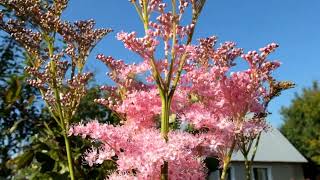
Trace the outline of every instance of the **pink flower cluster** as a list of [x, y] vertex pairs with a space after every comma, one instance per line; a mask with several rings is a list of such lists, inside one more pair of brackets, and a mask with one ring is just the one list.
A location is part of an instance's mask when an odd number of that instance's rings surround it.
[[[102, 142], [101, 147], [89, 150], [85, 155], [85, 159], [90, 165], [99, 164], [106, 160], [114, 160], [118, 167], [117, 171], [108, 177], [112, 179], [160, 179], [160, 168], [166, 160], [169, 165], [169, 179], [201, 179], [205, 177], [206, 169], [203, 163], [203, 159], [208, 156], [215, 156], [221, 160], [225, 157], [227, 152], [234, 144], [239, 135], [244, 136], [255, 137], [268, 126], [262, 118], [258, 118], [259, 114], [266, 113], [266, 98], [269, 94], [268, 81], [273, 80], [271, 73], [279, 66], [279, 62], [267, 60], [267, 56], [279, 46], [273, 43], [260, 49], [260, 53], [253, 51], [244, 54], [242, 48], [237, 48], [234, 42], [225, 42], [216, 48], [215, 44], [217, 40], [214, 36], [199, 40], [199, 45], [191, 45], [184, 42], [194, 25], [178, 26], [173, 33], [173, 22], [176, 18], [169, 12], [165, 12], [166, 5], [160, 1], [151, 1], [149, 9], [160, 12], [156, 22], [149, 22], [149, 28], [144, 37], [138, 38], [136, 33], [118, 33], [117, 38], [124, 43], [125, 47], [141, 56], [143, 61], [138, 64], [129, 65], [120, 60], [101, 55], [97, 57], [108, 66], [110, 70], [108, 74], [117, 86], [113, 87], [103, 87], [102, 89], [108, 90], [110, 96], [106, 99], [98, 99], [97, 102], [110, 108], [123, 120], [122, 124], [116, 126], [98, 123], [94, 121], [85, 125], [81, 124], [71, 127], [69, 135], [78, 135]], [[161, 98], [156, 81], [152, 75], [152, 62], [155, 61], [155, 66], [161, 77], [165, 77], [172, 70], [172, 75], [170, 80], [176, 78], [178, 70], [183, 58], [186, 58], [181, 77], [172, 100], [170, 110], [170, 130], [168, 143], [160, 135]], [[235, 65], [235, 60], [241, 58], [247, 62], [249, 68], [233, 72], [229, 70]], [[159, 42], [164, 42], [164, 59], [156, 59], [155, 52], [161, 47]], [[189, 1], [180, 0], [179, 11], [181, 15], [188, 6]], [[177, 36], [173, 45], [169, 46], [169, 41], [175, 32]], [[168, 55], [172, 57], [173, 66], [169, 68]], [[138, 80], [137, 76], [146, 78]]]
[[127, 177], [130, 179], [160, 179], [160, 167], [163, 163], [165, 161], [169, 162], [169, 173], [170, 177], [180, 177], [176, 179], [186, 179], [193, 176], [196, 179], [204, 179], [206, 171], [201, 161], [202, 160], [193, 155], [199, 153], [199, 149], [197, 149], [203, 140], [200, 136], [198, 137], [185, 132], [173, 132], [169, 135], [171, 140], [167, 143], [165, 141], [161, 136], [158, 129], [150, 128], [141, 130], [131, 125], [116, 126], [103, 124], [94, 121], [84, 125], [78, 125], [73, 127], [69, 130], [69, 134], [80, 135], [83, 137], [89, 136], [92, 140], [97, 140], [105, 144], [98, 149], [93, 148], [93, 149], [87, 151], [85, 158], [89, 165], [100, 164], [105, 160], [116, 160], [118, 167], [117, 172], [109, 177], [111, 179], [118, 179], [121, 177]]

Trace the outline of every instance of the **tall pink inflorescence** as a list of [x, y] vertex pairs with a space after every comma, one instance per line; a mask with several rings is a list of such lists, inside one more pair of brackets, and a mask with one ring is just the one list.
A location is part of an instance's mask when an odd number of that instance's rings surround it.
[[[107, 159], [116, 162], [117, 170], [107, 178], [111, 179], [160, 179], [162, 175], [161, 168], [165, 162], [168, 163], [168, 175], [170, 179], [205, 179], [207, 171], [203, 160], [210, 155], [216, 157], [221, 161], [221, 165], [228, 164], [230, 153], [237, 150], [237, 141], [240, 136], [255, 138], [258, 134], [267, 129], [267, 125], [264, 119], [259, 115], [267, 113], [267, 106], [272, 87], [266, 85], [274, 80], [271, 74], [280, 64], [276, 61], [267, 61], [267, 56], [279, 46], [273, 43], [261, 49], [260, 53], [253, 51], [244, 54], [242, 48], [237, 48], [235, 43], [231, 42], [222, 43], [219, 47], [215, 47], [217, 38], [213, 36], [199, 40], [199, 44], [195, 45], [190, 44], [195, 22], [184, 26], [179, 24], [183, 14], [191, 3], [195, 9], [197, 1], [180, 0], [177, 14], [166, 10], [168, 5], [159, 0], [151, 0], [146, 9], [149, 14], [139, 11], [140, 17], [144, 20], [154, 14], [159, 14], [154, 20], [143, 23], [147, 26], [144, 36], [140, 38], [136, 32], [127, 33], [121, 32], [117, 34], [117, 39], [123, 42], [124, 46], [141, 57], [142, 62], [135, 64], [127, 64], [110, 56], [98, 55], [98, 59], [105, 63], [110, 68], [109, 77], [115, 82], [116, 86], [104, 86], [100, 89], [108, 91], [109, 97], [105, 99], [97, 99], [96, 101], [112, 110], [121, 120], [120, 125], [99, 124], [96, 120], [85, 125], [81, 124], [72, 126], [69, 131], [69, 135], [77, 135], [101, 142], [101, 147], [94, 147], [85, 153], [85, 159], [89, 165], [100, 164]], [[162, 104], [162, 92], [174, 92], [170, 102], [170, 114], [169, 123], [170, 131], [166, 140], [160, 135]], [[247, 63], [249, 68], [234, 72], [230, 72], [237, 59], [242, 59]], [[143, 1], [131, 1], [138, 8], [143, 9]], [[157, 58], [158, 53], [163, 47], [162, 58]], [[174, 91], [165, 91], [172, 88]]]

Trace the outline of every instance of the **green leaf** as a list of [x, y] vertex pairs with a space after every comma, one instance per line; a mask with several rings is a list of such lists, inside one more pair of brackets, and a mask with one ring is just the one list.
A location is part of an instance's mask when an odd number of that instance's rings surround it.
[[18, 76], [13, 76], [9, 81], [9, 85], [5, 93], [5, 101], [8, 105], [8, 107], [12, 106], [12, 105], [16, 100], [20, 99], [20, 96], [22, 88], [21, 83]]
[[19, 119], [21, 120], [16, 121], [13, 126], [9, 129], [9, 133], [13, 133], [17, 128], [19, 124], [23, 121], [25, 120], [23, 119]]
[[32, 162], [34, 155], [33, 151], [32, 150], [28, 150], [26, 151], [21, 155], [11, 160], [7, 161], [6, 166], [11, 169], [20, 169], [30, 165], [31, 161]]

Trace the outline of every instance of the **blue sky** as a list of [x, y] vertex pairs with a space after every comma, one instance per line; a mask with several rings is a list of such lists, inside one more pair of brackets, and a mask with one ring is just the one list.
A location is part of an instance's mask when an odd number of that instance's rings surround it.
[[[260, 0], [208, 0], [199, 20], [195, 34], [195, 39], [215, 35], [219, 37], [219, 42], [228, 41], [234, 41], [246, 51], [251, 50], [256, 50], [271, 42], [277, 42], [281, 47], [270, 57], [280, 60], [282, 64], [281, 68], [275, 73], [275, 77], [280, 80], [290, 80], [296, 83], [296, 88], [286, 91], [269, 105], [269, 110], [272, 114], [269, 118], [269, 122], [273, 125], [278, 127], [282, 122], [279, 112], [282, 106], [288, 106], [295, 93], [300, 92], [303, 87], [310, 86], [314, 80], [320, 81], [320, 59], [319, 55], [320, 51], [320, 0], [270, 0], [266, 1]], [[108, 83], [105, 74], [107, 70], [104, 65], [94, 58], [96, 54], [101, 53], [131, 62], [138, 59], [125, 49], [122, 44], [115, 39], [116, 32], [122, 31], [135, 31], [142, 32], [142, 27], [137, 14], [131, 4], [126, 0], [70, 0], [70, 5], [64, 15], [65, 19], [72, 21], [82, 19], [95, 19], [97, 23], [97, 27], [110, 27], [115, 31], [105, 38], [95, 49], [88, 63], [88, 68], [96, 73], [96, 78], [99, 83]]]

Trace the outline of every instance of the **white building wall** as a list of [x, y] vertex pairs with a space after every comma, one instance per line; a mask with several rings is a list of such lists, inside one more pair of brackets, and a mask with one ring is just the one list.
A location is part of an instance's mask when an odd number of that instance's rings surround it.
[[[297, 163], [271, 163], [265, 162], [267, 163], [254, 163], [254, 166], [259, 167], [268, 168], [270, 171], [268, 180], [304, 180], [302, 165], [303, 164]], [[245, 180], [245, 172], [244, 163], [242, 162], [233, 162], [231, 166], [231, 180]], [[212, 180], [219, 180], [219, 178], [217, 178], [217, 172], [216, 174], [212, 173], [210, 177], [207, 179]]]

